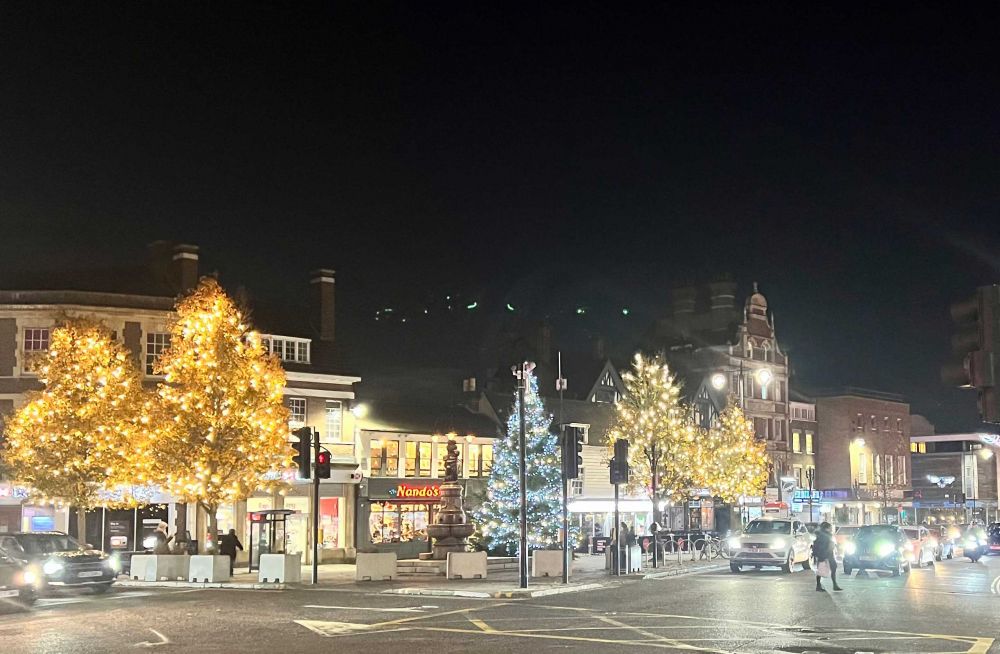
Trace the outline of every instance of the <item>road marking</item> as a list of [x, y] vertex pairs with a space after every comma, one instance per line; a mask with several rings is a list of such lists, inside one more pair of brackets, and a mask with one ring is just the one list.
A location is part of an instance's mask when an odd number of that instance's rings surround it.
[[1000, 595], [1000, 575], [992, 581], [990, 588], [990, 592], [994, 594]]
[[407, 613], [424, 613], [424, 607], [382, 608], [347, 606], [322, 605], [304, 605], [304, 608], [340, 610], [356, 610], [376, 612]]
[[341, 635], [370, 629], [372, 625], [357, 623], [353, 623], [329, 621], [299, 620], [292, 621], [320, 635], [325, 637]]
[[494, 629], [488, 625], [484, 621], [477, 619], [469, 618], [470, 622], [482, 631], [487, 632], [494, 632]]
[[137, 647], [150, 648], [163, 645], [170, 644], [171, 642], [165, 635], [154, 629], [150, 628], [149, 630], [160, 639], [158, 642], [146, 641], [134, 644]]

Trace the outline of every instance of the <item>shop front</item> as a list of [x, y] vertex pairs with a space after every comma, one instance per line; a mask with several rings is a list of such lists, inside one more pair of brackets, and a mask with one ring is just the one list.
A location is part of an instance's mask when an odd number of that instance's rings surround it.
[[[363, 481], [359, 498], [358, 523], [358, 538], [362, 546], [382, 552], [395, 552], [398, 559], [412, 559], [432, 549], [426, 528], [433, 522], [439, 501], [442, 481], [432, 479], [427, 480], [387, 478], [371, 478]], [[467, 480], [460, 480], [463, 490], [468, 499]], [[466, 503], [465, 510], [470, 511], [471, 507]]]

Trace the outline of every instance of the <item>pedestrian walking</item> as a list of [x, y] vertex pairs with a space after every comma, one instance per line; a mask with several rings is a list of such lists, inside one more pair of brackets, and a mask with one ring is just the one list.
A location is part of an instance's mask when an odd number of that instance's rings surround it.
[[836, 574], [837, 565], [833, 537], [832, 525], [824, 520], [815, 533], [815, 540], [812, 546], [812, 557], [816, 575], [816, 591], [824, 591], [821, 581], [823, 577], [831, 577], [834, 591], [843, 590], [837, 583]]
[[168, 535], [168, 523], [160, 521], [152, 535], [155, 541], [153, 549], [153, 553], [157, 555], [171, 554], [169, 544], [173, 537]]
[[235, 561], [237, 554], [237, 550], [242, 551], [244, 549], [236, 534], [235, 529], [230, 529], [228, 533], [224, 535], [220, 538], [219, 547], [220, 554], [229, 556], [230, 560], [230, 575], [233, 575]]

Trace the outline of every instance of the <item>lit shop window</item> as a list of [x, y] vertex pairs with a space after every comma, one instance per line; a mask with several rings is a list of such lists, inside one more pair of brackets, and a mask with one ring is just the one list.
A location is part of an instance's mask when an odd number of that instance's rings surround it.
[[49, 349], [50, 337], [50, 330], [47, 328], [28, 328], [24, 330], [23, 339], [22, 358], [22, 368], [24, 372], [33, 372], [37, 370], [40, 365], [39, 361]]
[[400, 504], [389, 502], [370, 502], [369, 531], [371, 542], [375, 544], [417, 541], [427, 541], [427, 527], [429, 521], [430, 507], [426, 504]]

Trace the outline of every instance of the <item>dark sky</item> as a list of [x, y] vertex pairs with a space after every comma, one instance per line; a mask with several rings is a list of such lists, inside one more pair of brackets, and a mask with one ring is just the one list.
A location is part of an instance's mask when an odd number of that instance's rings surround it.
[[943, 430], [975, 426], [974, 398], [939, 383], [938, 368], [948, 354], [947, 305], [1000, 278], [1000, 99], [996, 16], [957, 13], [955, 3], [828, 3], [697, 4], [698, 9], [619, 4], [407, 3], [242, 4], [153, 2], [87, 3], [4, 2], [0, 9], [0, 270], [74, 268], [93, 262], [140, 258], [148, 241], [166, 237], [200, 244], [206, 264], [268, 296], [295, 292], [312, 266], [336, 267], [347, 342], [359, 341], [378, 306], [416, 307], [447, 292], [529, 304], [539, 314], [590, 304], [594, 330], [617, 334], [615, 306], [631, 306], [635, 334], [664, 309], [670, 285], [728, 272], [743, 284], [760, 281], [801, 381], [816, 386], [851, 384], [904, 393]]

